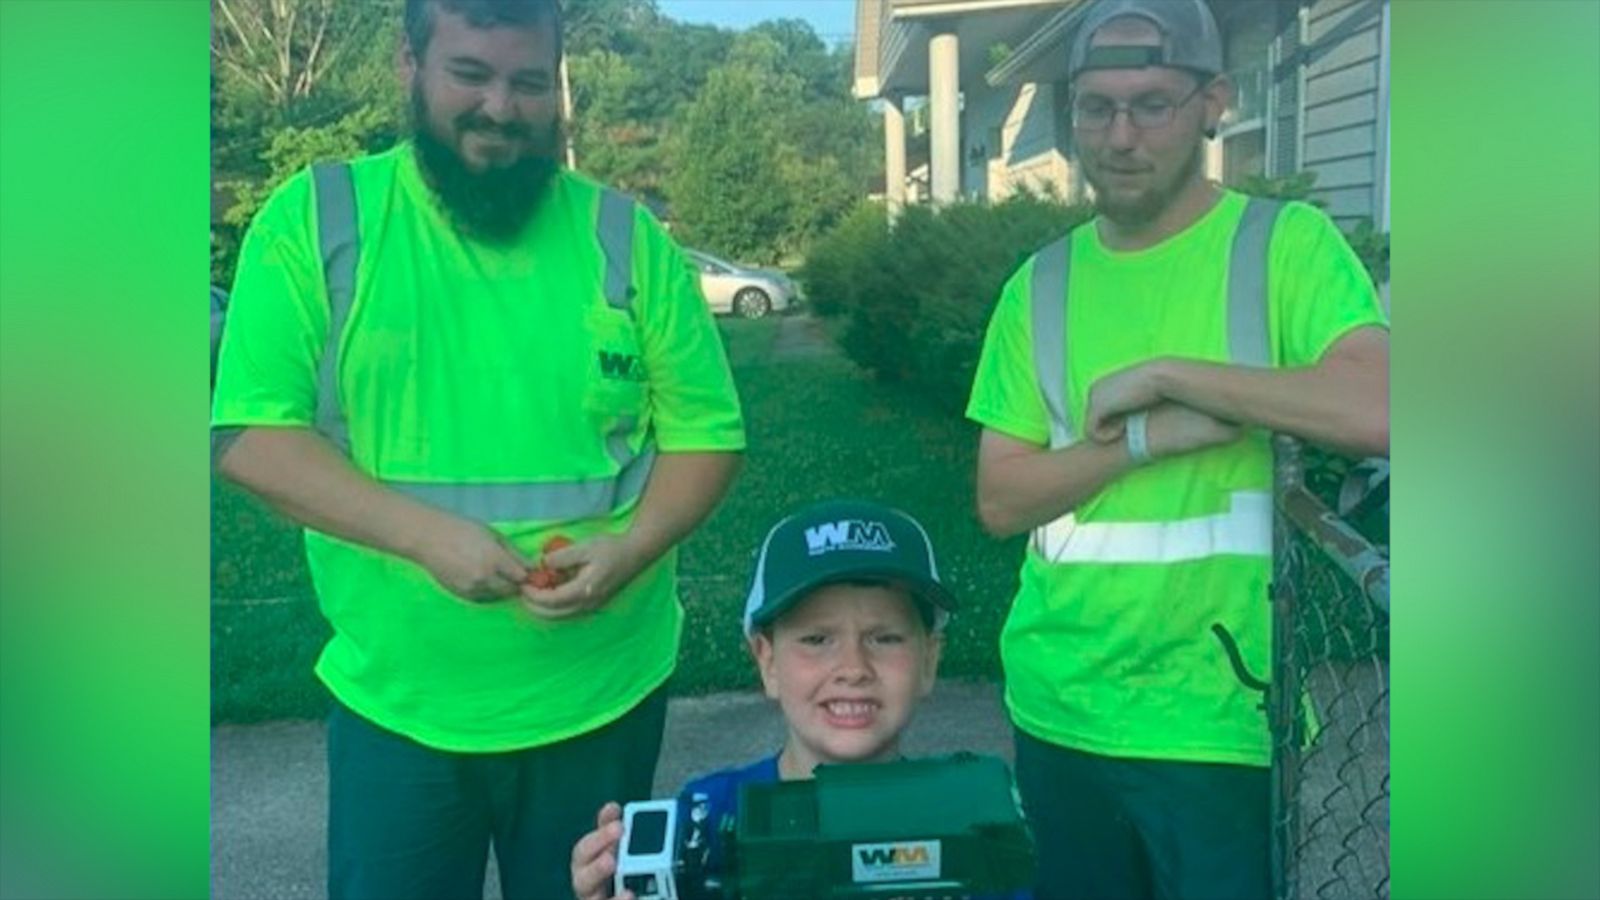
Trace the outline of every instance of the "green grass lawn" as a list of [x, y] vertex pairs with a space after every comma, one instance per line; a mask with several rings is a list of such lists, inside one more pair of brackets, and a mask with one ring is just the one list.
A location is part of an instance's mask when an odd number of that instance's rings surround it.
[[[841, 496], [880, 499], [902, 507], [925, 523], [940, 555], [941, 573], [965, 606], [950, 626], [943, 674], [967, 677], [998, 678], [997, 633], [1015, 586], [1021, 541], [1000, 544], [982, 535], [971, 509], [976, 430], [972, 425], [900, 389], [876, 383], [835, 353], [773, 357], [772, 348], [783, 321], [720, 321], [746, 415], [749, 447], [742, 476], [716, 513], [682, 546], [680, 568], [687, 617], [674, 693], [691, 694], [749, 687], [757, 683], [740, 639], [739, 623], [755, 553], [767, 527], [780, 515], [811, 500]], [[214, 721], [244, 721], [321, 715], [328, 700], [310, 668], [329, 630], [317, 611], [304, 566], [299, 534], [251, 499], [225, 485], [213, 488], [213, 550], [212, 689]]]

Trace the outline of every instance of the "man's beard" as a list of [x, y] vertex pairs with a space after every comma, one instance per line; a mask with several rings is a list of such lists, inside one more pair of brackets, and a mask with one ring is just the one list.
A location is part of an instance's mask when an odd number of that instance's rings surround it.
[[1100, 215], [1125, 228], [1144, 226], [1153, 221], [1172, 204], [1195, 176], [1203, 164], [1204, 146], [1197, 141], [1190, 156], [1167, 184], [1155, 185], [1131, 200], [1124, 200], [1115, 197], [1099, 183], [1091, 168], [1086, 168], [1085, 174], [1094, 190], [1095, 208]]
[[497, 132], [509, 138], [527, 141], [531, 136], [533, 148], [508, 166], [491, 166], [480, 173], [471, 170], [452, 145], [440, 139], [431, 129], [428, 105], [419, 84], [412, 87], [413, 137], [419, 162], [427, 181], [450, 218], [465, 233], [495, 243], [509, 243], [519, 235], [549, 190], [560, 167], [557, 159], [560, 130], [559, 120], [553, 122], [544, 135], [533, 135], [527, 125], [496, 125], [471, 112], [458, 116], [450, 125], [458, 135], [472, 130]]

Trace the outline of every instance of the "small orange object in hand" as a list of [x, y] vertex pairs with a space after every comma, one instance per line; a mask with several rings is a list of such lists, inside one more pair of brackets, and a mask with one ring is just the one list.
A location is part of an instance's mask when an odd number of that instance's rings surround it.
[[550, 567], [543, 558], [549, 554], [572, 545], [574, 541], [564, 536], [557, 535], [548, 539], [541, 547], [541, 559], [539, 565], [528, 572], [525, 583], [537, 589], [546, 590], [554, 588], [570, 580], [576, 574], [574, 569], [558, 569]]

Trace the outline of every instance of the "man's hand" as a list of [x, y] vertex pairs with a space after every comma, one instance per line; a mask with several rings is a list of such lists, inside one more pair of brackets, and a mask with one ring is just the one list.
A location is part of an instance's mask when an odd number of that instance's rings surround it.
[[[572, 851], [570, 868], [573, 894], [576, 900], [604, 900], [607, 896], [617, 868], [617, 852], [622, 835], [622, 811], [619, 804], [610, 801], [598, 811], [596, 829], [588, 833], [576, 843]], [[625, 890], [616, 896], [621, 900], [632, 900], [633, 892]]]
[[528, 572], [527, 563], [501, 535], [484, 525], [441, 512], [429, 520], [410, 558], [426, 569], [441, 586], [463, 599], [480, 602], [503, 599], [517, 595]]
[[1177, 403], [1164, 402], [1149, 410], [1147, 425], [1147, 442], [1150, 455], [1156, 459], [1162, 459], [1232, 442], [1240, 436], [1242, 430], [1236, 425], [1219, 420], [1205, 413]]
[[1124, 432], [1124, 419], [1128, 414], [1152, 408], [1163, 399], [1157, 380], [1157, 362], [1151, 361], [1128, 367], [1101, 378], [1091, 386], [1086, 405], [1084, 429], [1087, 436], [1102, 443], [1108, 443], [1121, 438]]
[[570, 579], [551, 587], [540, 587], [530, 583], [520, 585], [524, 606], [535, 616], [551, 620], [565, 619], [590, 612], [603, 606], [643, 569], [639, 556], [625, 536], [598, 535], [585, 541], [567, 546], [544, 555], [541, 562], [546, 568], [571, 572]]

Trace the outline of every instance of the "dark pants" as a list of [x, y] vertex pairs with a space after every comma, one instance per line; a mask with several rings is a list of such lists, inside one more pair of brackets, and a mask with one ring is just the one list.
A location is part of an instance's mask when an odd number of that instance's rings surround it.
[[557, 743], [519, 751], [496, 753], [457, 753], [431, 749], [374, 724], [337, 704], [327, 728], [330, 782], [328, 890], [331, 900], [482, 900], [488, 850], [493, 843], [504, 899], [537, 900], [571, 896], [569, 865], [572, 846], [594, 826], [597, 810], [606, 802], [649, 799], [667, 708], [664, 689], [658, 689], [623, 717], [595, 731]]
[[1042, 741], [1016, 730], [1016, 768], [1019, 790], [1038, 848], [1037, 900], [1267, 900], [1271, 895], [1268, 843], [1269, 770], [1262, 767], [1113, 758], [1077, 751]]

